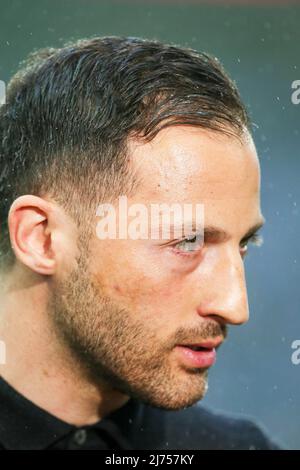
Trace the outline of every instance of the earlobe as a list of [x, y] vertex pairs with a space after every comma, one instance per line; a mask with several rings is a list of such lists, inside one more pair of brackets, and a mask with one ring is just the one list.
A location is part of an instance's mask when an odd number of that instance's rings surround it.
[[49, 217], [50, 207], [48, 202], [36, 196], [26, 195], [18, 198], [14, 201], [10, 209], [8, 217], [8, 222], [12, 248], [13, 248], [16, 258], [23, 264], [35, 272], [46, 275], [52, 275], [55, 269], [55, 256], [52, 249], [51, 242], [51, 231], [49, 227]]

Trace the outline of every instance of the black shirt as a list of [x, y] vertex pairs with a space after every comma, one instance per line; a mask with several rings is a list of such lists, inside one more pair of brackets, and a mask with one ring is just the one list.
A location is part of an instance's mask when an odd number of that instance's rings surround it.
[[111, 449], [115, 450], [126, 449], [166, 450], [171, 449], [191, 450], [214, 449], [278, 449], [277, 445], [266, 436], [265, 432], [249, 419], [243, 419], [210, 411], [198, 404], [182, 410], [176, 411], [163, 410], [146, 405], [134, 399], [130, 399], [124, 406], [113, 412], [95, 424], [79, 427], [69, 424], [57, 418], [34, 404], [11, 387], [7, 382], [0, 378], [0, 449], [5, 450], [11, 449], [18, 450], [67, 449]]

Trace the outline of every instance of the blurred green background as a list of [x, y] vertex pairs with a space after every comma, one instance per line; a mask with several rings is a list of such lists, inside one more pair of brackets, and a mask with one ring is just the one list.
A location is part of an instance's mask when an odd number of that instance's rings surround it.
[[291, 103], [292, 81], [300, 79], [300, 8], [296, 6], [217, 6], [179, 2], [149, 2], [61, 0], [0, 0], [0, 80], [7, 81], [27, 54], [34, 49], [47, 46], [60, 46], [68, 40], [97, 35], [119, 35], [138, 36], [188, 46], [211, 53], [219, 58], [237, 83], [255, 124], [254, 136], [261, 162], [262, 172], [262, 207], [267, 223], [263, 231], [265, 243], [260, 249], [251, 250], [246, 265], [251, 319], [247, 325], [231, 329], [228, 342], [220, 350], [217, 363], [211, 372], [209, 391], [203, 403], [214, 408], [253, 416], [287, 447], [300, 449], [300, 428], [298, 415], [300, 410], [300, 365], [294, 365], [291, 360], [293, 340], [300, 339], [300, 271], [299, 242], [300, 166], [299, 143], [300, 106]]

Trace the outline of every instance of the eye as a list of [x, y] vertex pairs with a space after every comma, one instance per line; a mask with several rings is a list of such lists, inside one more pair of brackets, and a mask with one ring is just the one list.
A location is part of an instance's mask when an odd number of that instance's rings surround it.
[[263, 238], [261, 234], [259, 233], [254, 233], [253, 235], [244, 240], [240, 243], [240, 249], [242, 257], [245, 257], [248, 251], [248, 248], [249, 244], [252, 244], [259, 247], [260, 246], [263, 244]]
[[191, 235], [186, 237], [182, 240], [174, 245], [173, 245], [172, 249], [179, 254], [187, 255], [191, 255], [195, 253], [200, 251], [204, 244], [204, 240], [203, 235], [199, 234], [193, 234]]

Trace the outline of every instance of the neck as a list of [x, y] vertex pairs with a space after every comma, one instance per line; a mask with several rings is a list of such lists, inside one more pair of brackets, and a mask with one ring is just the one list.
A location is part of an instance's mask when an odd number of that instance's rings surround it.
[[57, 338], [51, 324], [46, 311], [46, 300], [48, 293], [48, 286], [46, 281], [40, 278], [26, 285], [20, 279], [19, 275], [11, 275], [1, 284], [0, 323], [0, 340], [5, 343], [6, 351], [6, 363], [0, 365], [0, 375], [16, 390], [36, 405], [65, 422], [78, 426], [93, 424], [122, 406], [128, 401], [129, 397], [105, 384], [94, 383], [86, 374], [76, 359]]

